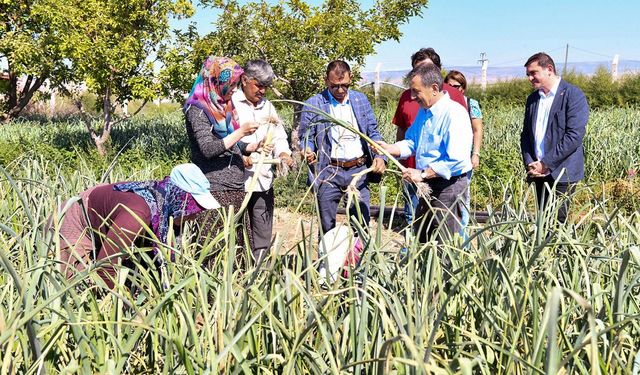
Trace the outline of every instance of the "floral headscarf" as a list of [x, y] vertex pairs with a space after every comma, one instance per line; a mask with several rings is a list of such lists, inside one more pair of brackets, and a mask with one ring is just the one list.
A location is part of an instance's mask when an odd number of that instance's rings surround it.
[[240, 65], [230, 58], [209, 56], [204, 62], [200, 71], [193, 85], [184, 107], [185, 110], [192, 106], [202, 109], [209, 119], [212, 125], [212, 131], [214, 131], [222, 138], [231, 133], [239, 127], [231, 100], [225, 101], [223, 97], [236, 88], [244, 71]]
[[[169, 176], [160, 181], [128, 182], [114, 185], [113, 189], [117, 191], [128, 192], [133, 192], [143, 198], [150, 208], [151, 218], [151, 228], [155, 235], [162, 243], [166, 243], [170, 216], [176, 218], [187, 216], [201, 212], [203, 208], [199, 206], [191, 194], [181, 189], [173, 183]], [[154, 253], [157, 253], [157, 244], [154, 244]], [[174, 253], [170, 256], [174, 261]]]

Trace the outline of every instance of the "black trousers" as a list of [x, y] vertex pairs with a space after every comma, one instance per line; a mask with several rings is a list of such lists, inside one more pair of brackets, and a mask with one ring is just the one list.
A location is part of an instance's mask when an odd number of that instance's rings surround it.
[[255, 259], [258, 260], [269, 247], [272, 239], [274, 207], [274, 192], [272, 188], [267, 191], [254, 191], [251, 196], [247, 209], [253, 236], [252, 237], [252, 251]]
[[560, 205], [558, 211], [557, 219], [559, 223], [564, 224], [567, 219], [571, 196], [575, 190], [575, 183], [565, 182], [557, 182], [549, 175], [539, 178], [532, 178], [531, 182], [535, 184], [537, 202], [541, 211], [547, 208], [551, 194], [554, 194]]
[[439, 177], [431, 179], [427, 181], [432, 190], [431, 194], [428, 201], [422, 198], [419, 199], [418, 206], [414, 220], [414, 229], [415, 233], [419, 234], [419, 241], [424, 243], [434, 236], [439, 242], [443, 242], [452, 238], [455, 234], [460, 232], [461, 224], [461, 217], [463, 206], [463, 195], [466, 191], [469, 180], [465, 176], [455, 176], [448, 180]]

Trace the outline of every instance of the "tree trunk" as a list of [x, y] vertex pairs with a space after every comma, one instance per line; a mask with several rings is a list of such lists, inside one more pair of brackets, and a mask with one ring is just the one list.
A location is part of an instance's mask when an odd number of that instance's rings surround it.
[[10, 72], [9, 75], [10, 86], [9, 93], [9, 99], [5, 108], [8, 110], [0, 115], [0, 120], [3, 122], [7, 122], [17, 117], [30, 101], [33, 96], [42, 85], [47, 78], [47, 74], [35, 79], [32, 75], [28, 76], [24, 86], [21, 92], [18, 92], [18, 77]]
[[98, 136], [94, 133], [92, 136], [98, 152], [101, 157], [105, 157], [108, 151], [106, 145], [110, 137], [110, 133], [112, 124], [111, 111], [111, 100], [110, 96], [111, 94], [110, 85], [108, 85], [105, 93], [103, 99], [103, 107], [104, 115], [102, 135]]

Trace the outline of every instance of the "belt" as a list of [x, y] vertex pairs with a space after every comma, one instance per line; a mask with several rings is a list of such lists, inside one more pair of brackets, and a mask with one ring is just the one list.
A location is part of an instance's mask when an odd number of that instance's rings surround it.
[[448, 180], [442, 177], [438, 176], [437, 177], [425, 180], [425, 182], [430, 183], [428, 182], [435, 183], [449, 183], [457, 181], [459, 179], [467, 176], [467, 172], [466, 172], [459, 175], [453, 176], [451, 176]]
[[352, 168], [353, 167], [365, 165], [367, 159], [363, 156], [361, 157], [346, 161], [343, 161], [335, 159], [331, 159], [330, 161], [330, 165], [340, 167], [346, 169]]
[[464, 173], [463, 173], [459, 175], [455, 176], [451, 176], [450, 180], [456, 180], [460, 178], [466, 177], [467, 176], [467, 172], [466, 172]]

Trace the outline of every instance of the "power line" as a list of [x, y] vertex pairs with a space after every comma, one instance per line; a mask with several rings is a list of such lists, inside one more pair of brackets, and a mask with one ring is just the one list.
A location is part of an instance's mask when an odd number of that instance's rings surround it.
[[591, 51], [570, 45], [570, 49], [571, 48], [587, 53], [598, 56], [603, 57], [609, 58], [613, 57], [611, 55], [607, 55], [600, 53]]
[[[507, 64], [520, 63], [522, 63], [527, 60], [530, 56], [525, 56], [527, 57], [524, 57], [507, 61], [492, 64], [490, 65], [494, 67], [503, 66]], [[561, 50], [565, 48], [565, 45], [561, 47], [556, 48], [549, 50], [547, 50], [546, 53], [550, 54], [557, 51]]]

